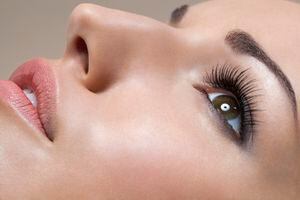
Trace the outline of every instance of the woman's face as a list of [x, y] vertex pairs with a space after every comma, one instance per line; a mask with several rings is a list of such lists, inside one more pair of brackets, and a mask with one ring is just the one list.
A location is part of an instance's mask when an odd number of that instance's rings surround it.
[[[219, 1], [215, 0], [179, 9], [173, 13], [172, 23], [166, 24], [142, 16], [89, 4], [81, 4], [72, 11], [68, 28], [66, 51], [60, 60], [37, 59], [26, 64], [34, 69], [43, 69], [41, 74], [46, 73], [46, 78], [36, 73], [35, 79], [41, 79], [41, 86], [34, 89], [47, 94], [37, 105], [42, 123], [42, 128], [38, 129], [23, 116], [36, 114], [32, 106], [26, 111], [19, 112], [16, 105], [9, 100], [13, 94], [0, 85], [2, 95], [0, 121], [0, 199], [189, 199], [239, 200], [250, 199], [277, 199], [294, 200], [300, 198], [300, 167], [299, 116], [296, 109], [300, 102], [295, 100], [293, 93], [299, 99], [300, 89], [300, 23], [300, 6], [291, 2], [276, 0], [255, 1], [251, 0], [243, 1], [233, 0]], [[29, 82], [18, 80], [19, 72], [15, 72], [11, 79], [24, 89]], [[43, 134], [41, 130], [45, 130], [47, 135]]]

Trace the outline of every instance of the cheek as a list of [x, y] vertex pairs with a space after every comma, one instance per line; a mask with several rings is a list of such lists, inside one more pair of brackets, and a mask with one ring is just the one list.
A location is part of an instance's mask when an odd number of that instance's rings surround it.
[[78, 151], [70, 153], [66, 158], [73, 158], [73, 160], [63, 160], [71, 164], [68, 170], [72, 169], [77, 172], [76, 175], [79, 178], [74, 179], [74, 175], [69, 177], [78, 184], [84, 183], [84, 185], [77, 188], [89, 186], [89, 191], [100, 191], [104, 194], [109, 194], [112, 190], [114, 194], [121, 194], [129, 198], [137, 196], [141, 199], [146, 199], [148, 193], [153, 197], [165, 199], [190, 199], [202, 197], [216, 199], [227, 196], [232, 196], [235, 188], [245, 181], [237, 168], [238, 164], [233, 159], [233, 153], [224, 149], [222, 154], [220, 148], [209, 148], [208, 146], [204, 149], [193, 141], [186, 138], [178, 138], [162, 133], [159, 136], [143, 134], [130, 137], [126, 136], [112, 137], [107, 136], [102, 138], [97, 143], [93, 142], [86, 143], [81, 139], [82, 148]]
[[[125, 94], [116, 91], [116, 96], [108, 99], [115, 99], [122, 94], [123, 98], [121, 102], [110, 102], [113, 106], [106, 110], [101, 107], [86, 112], [91, 120], [85, 123], [71, 123], [68, 130], [64, 130], [65, 136], [58, 138], [56, 144], [61, 147], [57, 151], [61, 153], [59, 165], [56, 169], [65, 179], [61, 186], [63, 188], [69, 185], [73, 192], [85, 189], [90, 194], [108, 195], [107, 199], [120, 199], [122, 194], [122, 199], [134, 199], [133, 196], [137, 199], [149, 199], [149, 194], [155, 199], [221, 199], [226, 196], [230, 197], [235, 188], [240, 188], [243, 178], [237, 169], [245, 163], [237, 163], [240, 158], [241, 153], [232, 142], [225, 140], [223, 136], [210, 129], [204, 114], [200, 122], [194, 116], [197, 109], [189, 110], [185, 107], [178, 107], [185, 100], [178, 98], [152, 98], [148, 93], [140, 96], [149, 98], [136, 100], [136, 96], [128, 94], [127, 89]], [[156, 101], [154, 99], [166, 99], [166, 102]], [[77, 119], [83, 120], [79, 113]], [[76, 115], [73, 111], [70, 118]], [[131, 112], [125, 112], [129, 107]], [[98, 105], [105, 105], [98, 101]], [[88, 103], [85, 105], [92, 105], [96, 104]], [[188, 101], [186, 105], [192, 105]], [[78, 108], [86, 108], [84, 105]], [[197, 97], [198, 106], [200, 102]]]
[[[125, 196], [129, 199], [133, 196], [137, 196], [141, 199], [145, 199], [148, 197], [142, 195], [152, 194], [151, 196], [164, 199], [172, 197], [171, 199], [177, 199], [178, 197], [187, 198], [187, 195], [195, 195], [198, 178], [195, 178], [195, 171], [198, 158], [193, 149], [188, 147], [188, 144], [177, 141], [167, 136], [161, 136], [159, 137], [142, 134], [143, 135], [129, 137], [128, 136], [111, 137], [107, 136], [102, 138], [97, 143], [93, 143], [81, 140], [82, 149], [78, 150], [78, 144], [74, 144], [74, 151], [71, 149], [67, 156], [65, 153], [61, 158], [65, 168], [68, 162], [70, 165], [63, 174], [69, 174], [70, 181], [77, 184], [84, 184], [77, 188], [83, 188], [89, 186], [89, 191], [97, 191], [103, 194], [109, 194], [112, 190], [114, 194], [121, 194]], [[72, 171], [76, 171], [75, 177], [69, 173]]]
[[117, 139], [115, 137], [105, 141], [103, 146], [99, 150], [99, 146], [93, 151], [97, 154], [89, 154], [86, 158], [97, 162], [95, 164], [99, 178], [105, 176], [105, 180], [109, 180], [110, 186], [116, 193], [123, 194], [135, 193], [136, 194], [152, 194], [161, 197], [172, 194], [175, 197], [179, 195], [186, 194], [187, 191], [191, 192], [190, 188], [192, 185], [193, 181], [191, 181], [191, 169], [195, 163], [194, 154], [189, 149], [175, 141], [170, 141], [170, 138], [146, 136], [144, 134], [143, 137], [137, 137], [126, 139], [121, 137]]

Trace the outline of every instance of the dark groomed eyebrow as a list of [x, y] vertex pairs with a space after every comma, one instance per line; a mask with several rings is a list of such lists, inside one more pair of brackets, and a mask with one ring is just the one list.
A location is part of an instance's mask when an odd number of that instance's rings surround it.
[[254, 39], [250, 34], [242, 30], [231, 30], [226, 36], [225, 41], [232, 49], [235, 53], [240, 54], [252, 56], [261, 62], [265, 64], [265, 65], [275, 76], [276, 77], [287, 94], [292, 105], [295, 116], [296, 118], [297, 114], [297, 106], [295, 94], [294, 90], [289, 80], [285, 74], [284, 74], [279, 65], [270, 58], [265, 52], [262, 48]]
[[[261, 62], [273, 73], [288, 96], [292, 106], [295, 118], [297, 120], [298, 112], [295, 94], [294, 90], [287, 76], [283, 72], [278, 64], [270, 58], [260, 45], [254, 39], [250, 34], [242, 30], [236, 29], [228, 32], [225, 38], [225, 42], [230, 46], [235, 53], [247, 55], [255, 58]], [[170, 24], [174, 26], [178, 24], [182, 20], [184, 16], [187, 12], [189, 7], [188, 5], [183, 5], [173, 11], [171, 15]]]
[[170, 24], [176, 25], [177, 24], [180, 22], [188, 10], [189, 6], [187, 5], [183, 5], [179, 7], [174, 10], [171, 15]]

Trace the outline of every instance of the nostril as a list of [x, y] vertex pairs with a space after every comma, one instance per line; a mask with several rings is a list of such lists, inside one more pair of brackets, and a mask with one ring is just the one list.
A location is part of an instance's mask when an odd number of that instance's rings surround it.
[[89, 70], [89, 57], [88, 48], [86, 42], [80, 37], [78, 37], [75, 41], [75, 46], [76, 50], [79, 55], [83, 65], [85, 73], [87, 74]]

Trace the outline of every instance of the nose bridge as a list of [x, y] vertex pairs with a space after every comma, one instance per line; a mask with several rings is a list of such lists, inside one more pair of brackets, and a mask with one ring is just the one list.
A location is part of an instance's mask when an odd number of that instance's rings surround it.
[[[153, 41], [157, 41], [162, 42], [170, 39], [174, 32], [171, 27], [163, 23], [147, 17], [135, 14], [91, 4], [79, 4], [73, 11], [69, 20], [68, 33], [68, 40], [71, 40], [79, 36], [84, 39], [88, 46], [93, 46], [100, 43], [102, 47], [117, 45], [118, 49], [126, 48], [127, 51], [131, 49], [138, 48], [143, 49], [147, 48], [152, 49]], [[117, 48], [112, 49], [117, 53]], [[160, 31], [160, 35], [156, 33]]]
[[[70, 18], [68, 30], [68, 45], [67, 49], [72, 49], [72, 45], [78, 37], [82, 38], [86, 44], [88, 51], [89, 70], [87, 78], [87, 84], [91, 86], [96, 82], [100, 84], [101, 80], [112, 79], [112, 72], [116, 73], [121, 67], [123, 72], [126, 64], [130, 63], [132, 59], [136, 59], [146, 55], [151, 56], [156, 58], [164, 52], [165, 54], [165, 45], [161, 43], [168, 41], [170, 42], [170, 34], [171, 28], [165, 24], [159, 22], [150, 18], [107, 8], [90, 4], [81, 4], [73, 10]], [[155, 33], [160, 32], [160, 34]], [[164, 46], [164, 48], [159, 48]]]
[[[149, 28], [149, 24], [153, 25], [158, 22], [149, 18], [133, 14], [118, 10], [108, 8], [97, 5], [84, 3], [79, 5], [75, 7], [71, 14], [69, 22], [69, 36], [72, 36], [72, 33], [79, 35], [82, 37], [89, 36], [94, 33], [101, 32], [104, 36], [108, 31], [115, 30], [122, 30], [124, 35], [124, 31], [129, 31], [133, 28], [141, 30]], [[112, 37], [113, 35], [109, 35]]]

